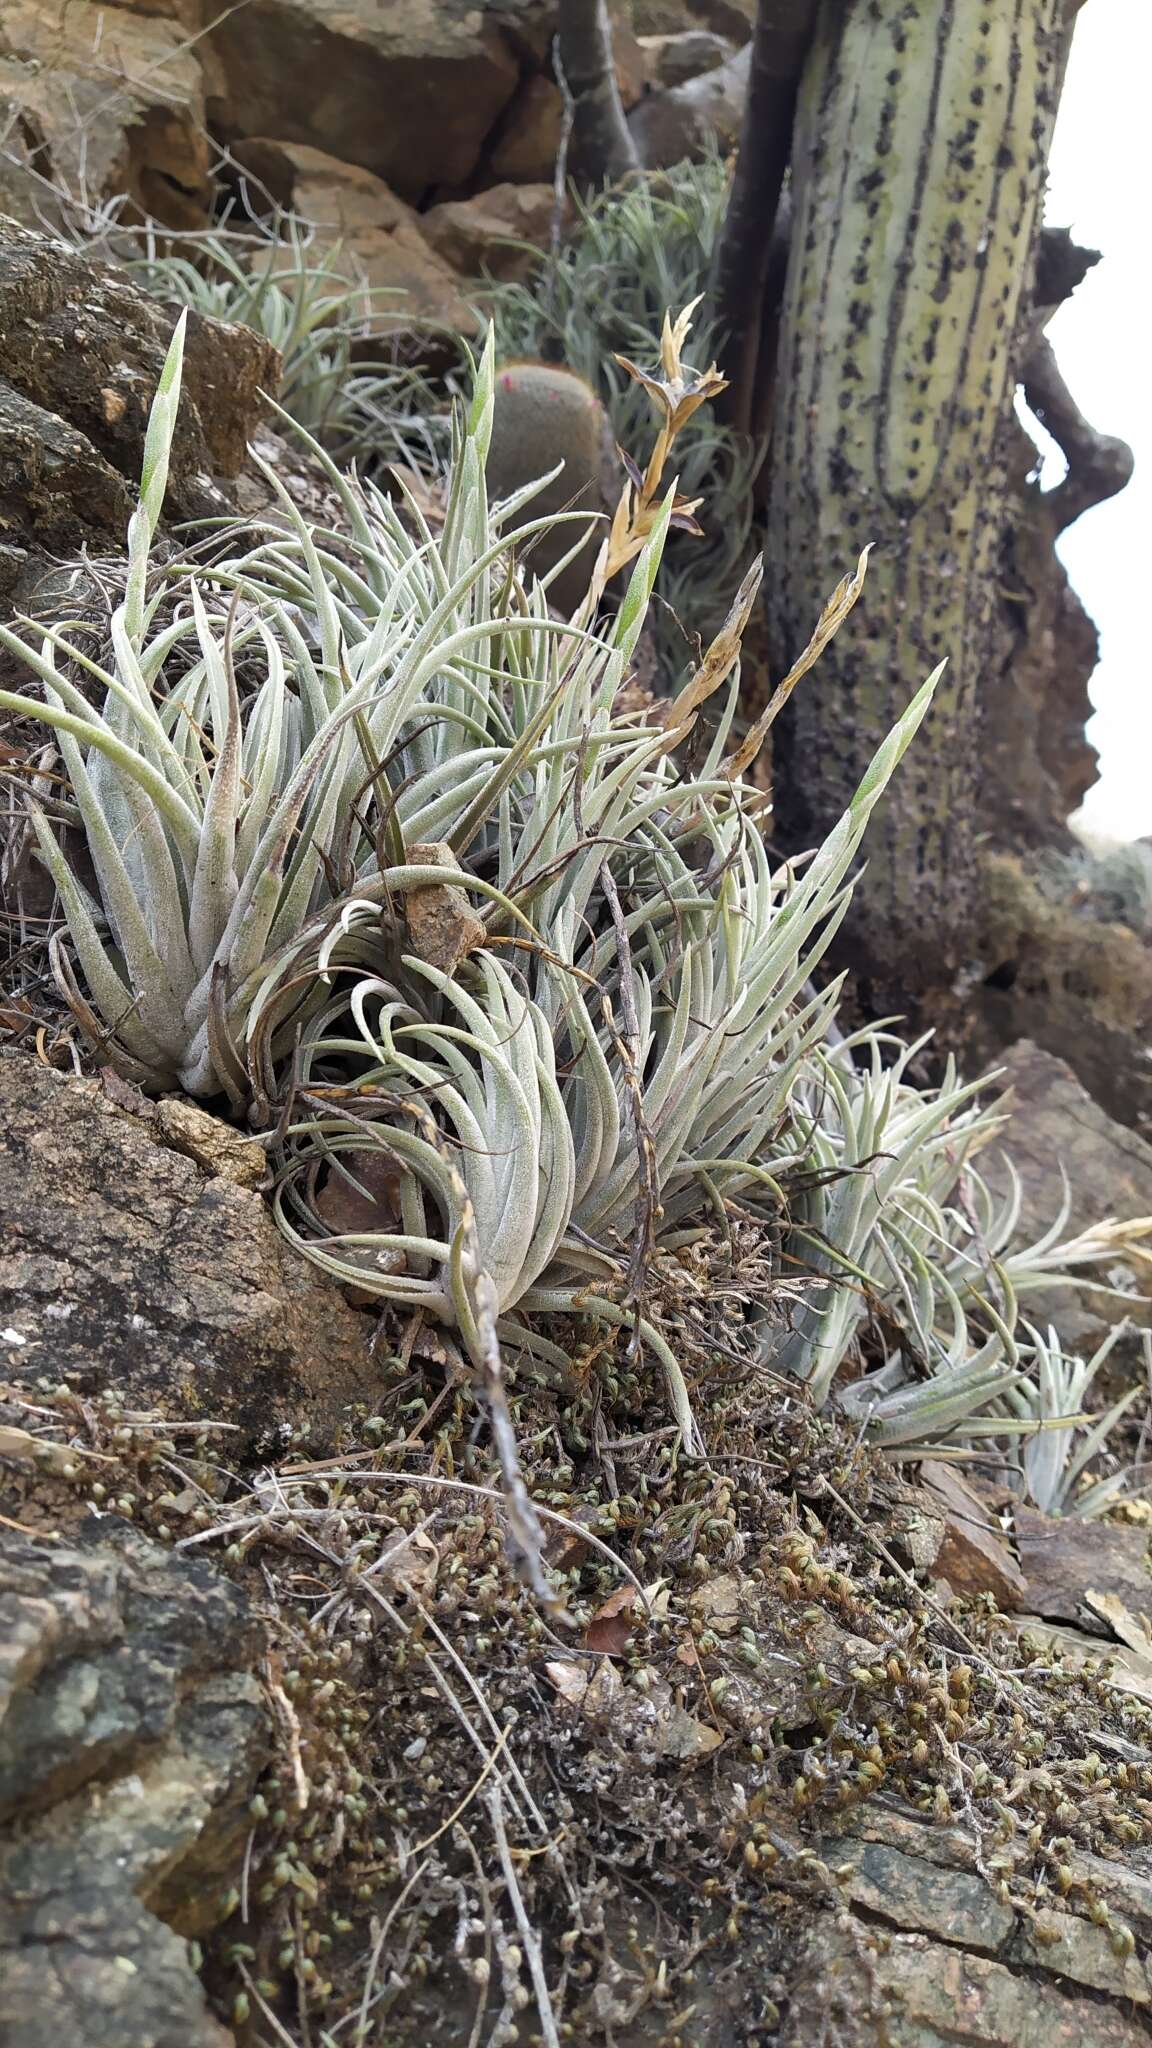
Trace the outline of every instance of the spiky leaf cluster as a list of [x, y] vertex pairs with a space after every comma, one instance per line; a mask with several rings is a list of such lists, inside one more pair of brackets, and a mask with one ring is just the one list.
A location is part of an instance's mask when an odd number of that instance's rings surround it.
[[[291, 1056], [275, 1204], [285, 1232], [319, 1263], [359, 1289], [454, 1324], [480, 1369], [501, 1333], [548, 1371], [565, 1373], [568, 1359], [541, 1319], [593, 1319], [634, 1329], [660, 1364], [685, 1446], [697, 1443], [685, 1349], [659, 1303], [661, 1266], [729, 1212], [764, 1227], [804, 1286], [791, 1320], [761, 1330], [762, 1359], [851, 1406], [872, 1436], [897, 1448], [947, 1436], [1013, 1445], [1046, 1424], [1049, 1449], [1028, 1454], [1032, 1491], [1065, 1502], [1082, 1463], [1069, 1433], [1093, 1367], [1060, 1369], [1019, 1315], [1017, 1298], [1063, 1271], [1106, 1264], [1142, 1226], [1118, 1226], [1013, 1252], [1019, 1194], [996, 1208], [972, 1162], [996, 1125], [953, 1072], [932, 1090], [911, 1079], [917, 1052], [879, 1031], [830, 1042], [837, 983], [813, 994], [812, 979], [844, 913], [864, 829], [928, 707], [934, 677], [917, 694], [826, 843], [795, 868], [772, 862], [761, 831], [763, 798], [739, 773], [747, 749], [733, 744], [739, 637], [751, 583], [682, 694], [666, 708], [621, 709], [675, 496], [645, 526], [614, 621], [558, 620], [517, 568], [532, 539], [531, 491], [491, 508], [483, 480], [494, 392], [491, 340], [457, 431], [444, 529], [329, 467], [343, 512], [339, 533], [312, 532], [283, 494], [276, 525], [157, 579], [148, 573], [180, 383], [178, 332], [154, 409], [124, 593], [99, 662], [60, 624], [34, 644], [3, 633], [42, 691], [0, 701], [54, 730], [72, 794], [62, 834], [36, 815], [41, 851], [59, 886], [80, 978], [57, 947], [58, 970], [77, 1015], [104, 1057], [147, 1086], [230, 1096], [268, 1116]], [[416, 906], [448, 890], [468, 906], [458, 957], [421, 953]], [[322, 1198], [333, 1183], [367, 1193], [367, 1225], [334, 1229]], [[689, 774], [676, 757], [689, 733], [700, 758]], [[846, 1362], [870, 1367], [839, 1392]], [[852, 602], [861, 570], [827, 614]]]

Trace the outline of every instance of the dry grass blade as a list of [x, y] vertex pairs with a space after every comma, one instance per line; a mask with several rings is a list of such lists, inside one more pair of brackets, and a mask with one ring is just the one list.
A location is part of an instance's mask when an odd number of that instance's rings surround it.
[[740, 657], [743, 637], [763, 582], [763, 560], [759, 556], [747, 572], [722, 627], [708, 648], [698, 669], [663, 715], [670, 747], [680, 744], [693, 729], [699, 709], [725, 682]]
[[796, 686], [809, 671], [854, 606], [863, 589], [870, 547], [862, 551], [855, 570], [843, 578], [827, 601], [807, 646], [774, 692], [769, 704], [737, 748], [730, 753], [724, 764], [725, 772], [735, 777], [744, 775], [755, 759], [769, 730]]

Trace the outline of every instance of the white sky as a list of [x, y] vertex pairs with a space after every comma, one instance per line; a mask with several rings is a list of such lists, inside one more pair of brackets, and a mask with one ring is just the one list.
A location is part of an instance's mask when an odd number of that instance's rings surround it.
[[1090, 791], [1078, 820], [1095, 835], [1124, 839], [1152, 833], [1152, 637], [1146, 580], [1152, 575], [1152, 349], [1149, 344], [1149, 232], [1152, 47], [1151, 0], [1086, 0], [1078, 20], [1055, 137], [1046, 217], [1052, 225], [1070, 226], [1079, 241], [1102, 251], [1104, 259], [1054, 318], [1048, 330], [1069, 389], [1093, 427], [1125, 438], [1136, 455], [1136, 475], [1121, 495], [1083, 515], [1064, 535], [1059, 549], [1075, 587], [1100, 631], [1102, 656], [1090, 689], [1097, 712], [1087, 730], [1100, 755], [1100, 782]]

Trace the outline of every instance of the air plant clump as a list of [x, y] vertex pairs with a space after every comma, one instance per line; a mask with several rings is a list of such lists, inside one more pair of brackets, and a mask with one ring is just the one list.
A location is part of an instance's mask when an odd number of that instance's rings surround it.
[[253, 329], [274, 346], [282, 359], [278, 403], [291, 419], [344, 466], [354, 461], [373, 469], [399, 462], [410, 468], [441, 470], [449, 452], [450, 424], [445, 402], [417, 368], [388, 358], [379, 333], [379, 314], [393, 308], [401, 292], [369, 286], [342, 247], [319, 244], [314, 230], [290, 212], [281, 212], [247, 233], [221, 231], [184, 241], [196, 255], [177, 255], [151, 246], [125, 263], [140, 284], [165, 302]]
[[[760, 580], [751, 570], [695, 671], [671, 701], [634, 707], [625, 689], [670, 526], [700, 509], [664, 479], [682, 435], [720, 379], [683, 361], [692, 308], [664, 326], [658, 370], [628, 369], [659, 415], [655, 452], [629, 476], [582, 605], [570, 621], [552, 614], [546, 580], [528, 583], [535, 485], [490, 505], [483, 473], [492, 420], [495, 350], [489, 335], [467, 414], [457, 415], [443, 531], [433, 535], [414, 496], [403, 504], [326, 464], [343, 515], [339, 533], [312, 532], [280, 487], [277, 524], [215, 543], [211, 562], [150, 567], [179, 392], [182, 332], [178, 327], [153, 411], [123, 593], [98, 660], [62, 622], [31, 639], [0, 631], [42, 694], [0, 693], [0, 704], [53, 732], [71, 793], [55, 827], [33, 807], [37, 843], [57, 884], [71, 944], [52, 942], [59, 983], [98, 1055], [144, 1086], [228, 1098], [271, 1132], [279, 1223], [305, 1254], [355, 1289], [451, 1326], [495, 1401], [501, 1345], [536, 1371], [570, 1384], [581, 1330], [598, 1329], [658, 1363], [683, 1447], [702, 1447], [690, 1382], [710, 1361], [676, 1310], [677, 1284], [719, 1223], [756, 1232], [800, 1297], [786, 1316], [747, 1307], [748, 1364], [791, 1374], [895, 1450], [946, 1439], [1014, 1459], [1039, 1429], [1069, 1454], [1087, 1378], [1053, 1376], [1017, 1303], [1057, 1272], [1104, 1266], [1151, 1227], [1146, 1221], [1012, 1251], [1019, 1201], [994, 1209], [972, 1161], [997, 1125], [951, 1068], [934, 1091], [910, 1081], [911, 1049], [878, 1030], [830, 1043], [839, 984], [811, 988], [844, 911], [865, 827], [929, 707], [935, 676], [917, 692], [830, 837], [803, 862], [774, 864], [760, 832], [765, 797], [745, 779], [770, 720], [860, 594], [867, 557], [843, 581], [753, 733], [736, 736], [740, 641]], [[360, 1198], [355, 1227], [332, 1222], [332, 1190]], [[611, 620], [598, 602], [615, 577], [625, 584]], [[588, 516], [569, 515], [578, 546]]]

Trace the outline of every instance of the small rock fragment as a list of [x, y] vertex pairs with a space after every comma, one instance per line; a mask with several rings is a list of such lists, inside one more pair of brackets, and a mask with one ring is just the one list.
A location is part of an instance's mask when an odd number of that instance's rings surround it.
[[920, 1468], [923, 1482], [944, 1511], [944, 1533], [935, 1561], [935, 1570], [959, 1594], [969, 1596], [990, 1592], [1001, 1608], [1011, 1611], [1021, 1606], [1025, 1591], [1024, 1576], [992, 1514], [973, 1487], [953, 1469], [942, 1462], [929, 1460]]
[[1152, 1616], [1152, 1581], [1147, 1568], [1148, 1546], [1145, 1531], [1067, 1517], [1048, 1517], [1021, 1505], [1015, 1512], [1016, 1540], [1025, 1581], [1022, 1605], [1050, 1620], [1070, 1621], [1087, 1633], [1106, 1637], [1110, 1632], [1107, 1620], [1087, 1602], [1090, 1592], [1117, 1597], [1137, 1615]]
[[[405, 908], [409, 950], [428, 964], [451, 976], [463, 957], [484, 945], [485, 926], [471, 906], [463, 889], [453, 883], [422, 885], [406, 893]], [[408, 864], [458, 869], [458, 861], [451, 847], [442, 842], [415, 843], [407, 848]]]

